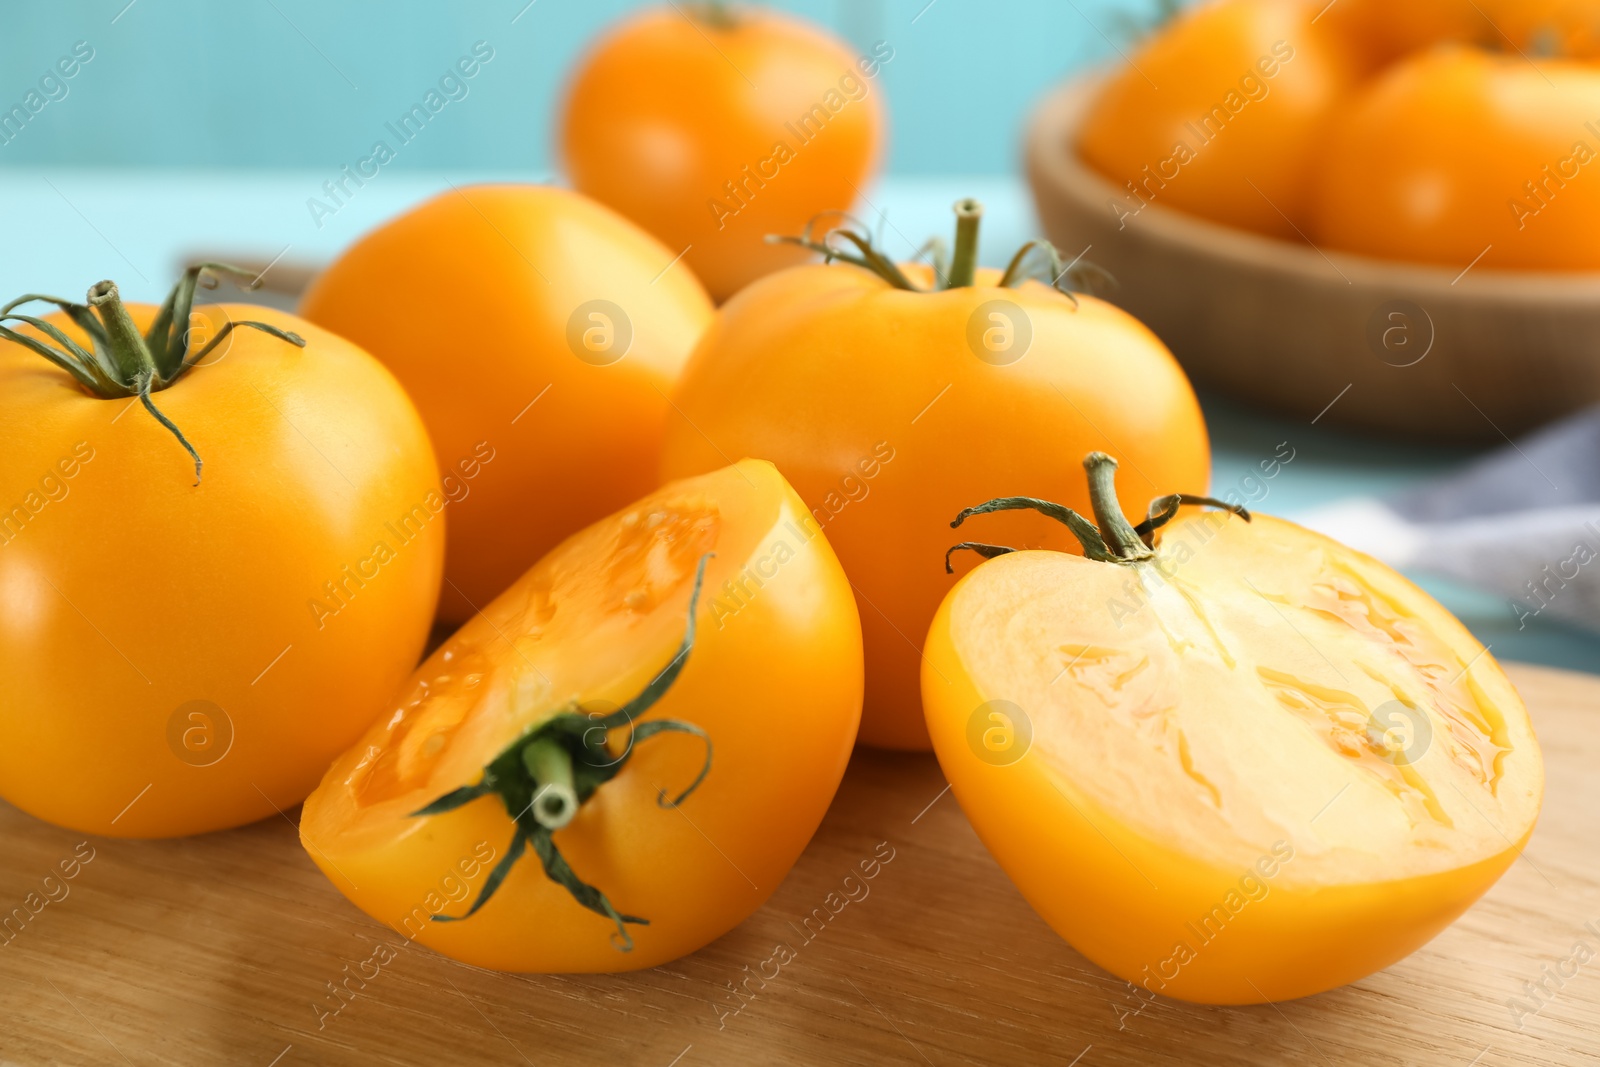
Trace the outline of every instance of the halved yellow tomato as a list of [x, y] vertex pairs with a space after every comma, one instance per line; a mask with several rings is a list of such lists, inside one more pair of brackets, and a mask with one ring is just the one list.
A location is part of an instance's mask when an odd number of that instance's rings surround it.
[[1542, 796], [1542, 759], [1526, 710], [1494, 658], [1443, 607], [1377, 561], [1285, 521], [1214, 512], [1170, 519], [1197, 498], [1165, 497], [1137, 529], [1116, 508], [1109, 457], [1090, 456], [1097, 527], [1058, 506], [1022, 498], [990, 502], [973, 512], [1033, 507], [1072, 525], [1089, 556], [977, 546], [997, 558], [968, 573], [942, 605], [928, 638], [922, 689], [935, 750], [957, 797], [985, 844], [1043, 918], [1086, 957], [1151, 993], [1208, 1003], [1253, 1003], [1305, 996], [1362, 978], [1422, 946], [1480, 897], [1517, 858], [1532, 832]]
[[407, 937], [474, 965], [514, 971], [581, 972], [648, 968], [697, 949], [741, 922], [773, 892], [810, 840], [842, 777], [858, 727], [863, 683], [861, 637], [852, 591], [830, 547], [799, 498], [770, 464], [749, 460], [673, 484], [563, 542], [422, 664], [392, 711], [334, 765], [304, 808], [301, 837], [314, 860], [353, 903]]

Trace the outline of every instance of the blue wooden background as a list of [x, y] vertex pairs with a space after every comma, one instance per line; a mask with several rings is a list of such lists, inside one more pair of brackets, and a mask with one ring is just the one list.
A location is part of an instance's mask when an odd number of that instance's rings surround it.
[[[545, 171], [550, 168], [551, 115], [570, 65], [598, 30], [640, 3], [635, 0], [179, 0], [33, 0], [7, 4], [0, 40], [0, 113], [20, 103], [45, 77], [44, 106], [9, 143], [0, 138], [0, 165], [264, 168], [335, 168], [366, 153], [387, 122], [406, 111], [475, 40], [489, 42], [496, 59], [395, 163], [398, 168]], [[1038, 94], [1075, 68], [1113, 55], [1129, 43], [1128, 15], [1155, 7], [1152, 0], [842, 0], [778, 0], [774, 5], [831, 27], [858, 47], [885, 40], [896, 50], [881, 79], [894, 118], [889, 171], [896, 174], [997, 174], [1015, 170], [1020, 130]], [[69, 80], [55, 74], [55, 64], [82, 40], [94, 54]]]

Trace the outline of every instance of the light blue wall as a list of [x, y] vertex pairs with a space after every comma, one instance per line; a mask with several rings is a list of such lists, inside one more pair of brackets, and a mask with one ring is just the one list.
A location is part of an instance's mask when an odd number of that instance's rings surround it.
[[[356, 159], [477, 39], [489, 42], [496, 57], [470, 85], [470, 95], [444, 112], [395, 164], [402, 167], [545, 172], [550, 166], [551, 113], [571, 61], [600, 27], [640, 4], [629, 0], [534, 0], [468, 0], [461, 2], [406, 0], [115, 0], [7, 0], [0, 40], [0, 112], [18, 104], [79, 40], [93, 48], [94, 55], [0, 152], [0, 164], [333, 168]], [[1066, 73], [1128, 44], [1120, 10], [1154, 7], [1154, 0], [933, 0], [783, 0], [775, 5], [828, 25], [859, 46], [882, 39], [897, 50], [882, 79], [893, 116], [891, 171], [900, 174], [987, 174], [1013, 170], [1028, 110], [1042, 92]]]

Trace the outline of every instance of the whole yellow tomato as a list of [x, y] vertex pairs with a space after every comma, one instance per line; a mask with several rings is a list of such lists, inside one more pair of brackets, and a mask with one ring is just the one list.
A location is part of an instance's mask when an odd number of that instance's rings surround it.
[[417, 404], [434, 444], [453, 511], [440, 616], [457, 623], [494, 598], [563, 538], [652, 489], [669, 390], [713, 310], [702, 288], [665, 247], [610, 210], [571, 192], [531, 184], [455, 188], [382, 225], [347, 250], [315, 283], [300, 308], [306, 317], [366, 347], [398, 377]]
[[447, 508], [423, 425], [396, 380], [357, 346], [284, 312], [237, 303], [191, 308], [198, 268], [163, 308], [125, 306], [109, 281], [92, 288], [87, 305], [61, 301], [64, 311], [39, 320], [7, 306], [0, 314], [17, 327], [0, 330], [0, 712], [0, 795], [33, 815], [89, 833], [136, 838], [190, 834], [247, 823], [295, 805], [378, 712], [416, 663], [433, 618], [442, 568]]
[[[1344, 32], [1358, 51], [1372, 63], [1385, 63], [1442, 42], [1489, 41], [1495, 30], [1482, 12], [1496, 0], [1408, 0], [1400, 4], [1389, 0], [1338, 0], [1323, 12], [1319, 20]], [[1525, 5], [1530, 0], [1512, 0]]]
[[848, 582], [814, 519], [771, 464], [749, 461], [666, 487], [564, 542], [425, 661], [385, 718], [335, 764], [303, 809], [302, 841], [331, 881], [369, 915], [453, 958], [501, 970], [551, 972], [614, 971], [654, 966], [698, 949], [745, 919], [774, 891], [810, 840], [841, 781], [859, 722], [862, 687], [861, 634]]
[[1085, 956], [1148, 993], [1207, 1003], [1246, 1004], [1302, 997], [1357, 980], [1414, 952], [1476, 901], [1519, 856], [1535, 825], [1544, 786], [1541, 754], [1525, 708], [1493, 657], [1444, 608], [1384, 565], [1289, 522], [1221, 511], [1173, 518], [1192, 498], [1159, 499], [1138, 528], [1123, 519], [1112, 483], [1115, 461], [1103, 455], [1088, 458], [1095, 523], [1034, 498], [989, 502], [957, 517], [985, 531], [989, 511], [1035, 508], [1073, 526], [1089, 558], [1051, 552], [1009, 552], [969, 573], [942, 604], [928, 637], [922, 683], [930, 730], [942, 769], [979, 836], [1039, 914]]
[[1327, 10], [1327, 19], [1352, 34], [1361, 49], [1376, 59], [1384, 61], [1443, 42], [1473, 43], [1537, 58], [1564, 56], [1590, 59], [1600, 54], [1600, 0], [1410, 0], [1402, 5], [1384, 0], [1341, 0]]
[[1294, 240], [1304, 217], [1314, 157], [1326, 121], [1360, 75], [1360, 65], [1342, 35], [1315, 22], [1316, 11], [1298, 0], [1219, 0], [1191, 9], [1147, 40], [1101, 89], [1079, 132], [1078, 150], [1085, 160], [1119, 186], [1112, 208], [1125, 223], [1151, 204], [1161, 204], [1233, 226]]
[[765, 243], [768, 233], [793, 233], [821, 212], [849, 209], [872, 178], [883, 155], [884, 119], [877, 76], [896, 51], [884, 41], [860, 57], [816, 26], [759, 6], [676, 4], [640, 13], [614, 28], [596, 44], [574, 75], [560, 119], [560, 151], [574, 186], [638, 223], [683, 256], [719, 302], [759, 276], [806, 260], [803, 250]]
[[1322, 152], [1311, 226], [1314, 241], [1325, 246], [1387, 258], [1435, 263], [1461, 271], [1474, 264], [1482, 268], [1593, 270], [1600, 266], [1600, 245], [1586, 237], [1600, 230], [1600, 182], [1590, 170], [1600, 171], [1600, 71], [1574, 61], [1530, 62], [1518, 56], [1456, 46], [1423, 53], [1397, 65], [1359, 97], [1333, 127]]
[[[730, 456], [757, 455], [775, 462], [823, 525], [856, 590], [867, 648], [867, 692], [861, 739], [876, 746], [925, 750], [929, 745], [918, 696], [921, 637], [950, 584], [942, 569], [947, 519], [963, 504], [1031, 484], [1047, 484], [1071, 501], [1086, 501], [1074, 456], [1091, 447], [1121, 448], [1153, 484], [1203, 491], [1209, 482], [1209, 443], [1194, 392], [1172, 355], [1150, 331], [1122, 310], [1089, 296], [1073, 296], [1027, 278], [1027, 271], [975, 271], [978, 207], [969, 201], [956, 205], [962, 217], [954, 262], [939, 267], [939, 289], [927, 268], [896, 267], [873, 249], [857, 263], [797, 267], [757, 282], [724, 306], [692, 357], [676, 392], [664, 450], [664, 473], [670, 478], [715, 468]], [[1048, 524], [1012, 517], [1008, 535], [1066, 548], [1066, 535]], [[1038, 264], [1049, 281], [1063, 274], [1057, 262]], [[851, 238], [837, 231], [829, 240], [838, 247]]]

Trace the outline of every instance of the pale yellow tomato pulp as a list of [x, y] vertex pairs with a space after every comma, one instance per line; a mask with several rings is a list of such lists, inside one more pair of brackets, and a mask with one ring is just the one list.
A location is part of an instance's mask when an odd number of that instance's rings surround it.
[[1250, 1003], [1309, 995], [1358, 979], [1410, 954], [1456, 918], [1514, 862], [1533, 829], [1542, 793], [1542, 760], [1525, 708], [1494, 659], [1438, 603], [1374, 560], [1286, 522], [1258, 516], [1252, 524], [1218, 514], [1179, 520], [1163, 533], [1159, 566], [1098, 563], [1060, 553], [1028, 552], [1002, 557], [970, 573], [943, 604], [930, 633], [922, 685], [934, 747], [958, 797], [983, 840], [1040, 914], [1088, 958], [1152, 992], [1199, 1002]]
[[[564, 541], [423, 663], [394, 706], [331, 770], [306, 803], [300, 834], [312, 858], [351, 901], [403, 935], [467, 963], [504, 970], [550, 972], [614, 971], [654, 966], [697, 949], [738, 924], [772, 894], [809, 841], [837, 789], [855, 739], [863, 693], [861, 636], [852, 591], [828, 543], [794, 492], [769, 463], [749, 461], [670, 485]], [[437, 922], [434, 915], [463, 915], [512, 839], [513, 824], [498, 796], [486, 796], [448, 813], [418, 817], [411, 813], [482, 776], [483, 767], [526, 732], [563, 709], [613, 710], [637, 694], [679, 650], [697, 563], [709, 551], [697, 635], [681, 676], [641, 721], [676, 718], [702, 727], [714, 747], [710, 774], [678, 810], [657, 802], [662, 789], [675, 795], [698, 775], [707, 750], [699, 738], [673, 733], [647, 738], [553, 839], [579, 878], [605, 892], [620, 912], [649, 919], [649, 926], [630, 926], [633, 951], [618, 951], [609, 920], [582, 907], [547, 877], [531, 851], [516, 863], [494, 897], [464, 922]], [[619, 757], [629, 737], [624, 727], [609, 737]]]

